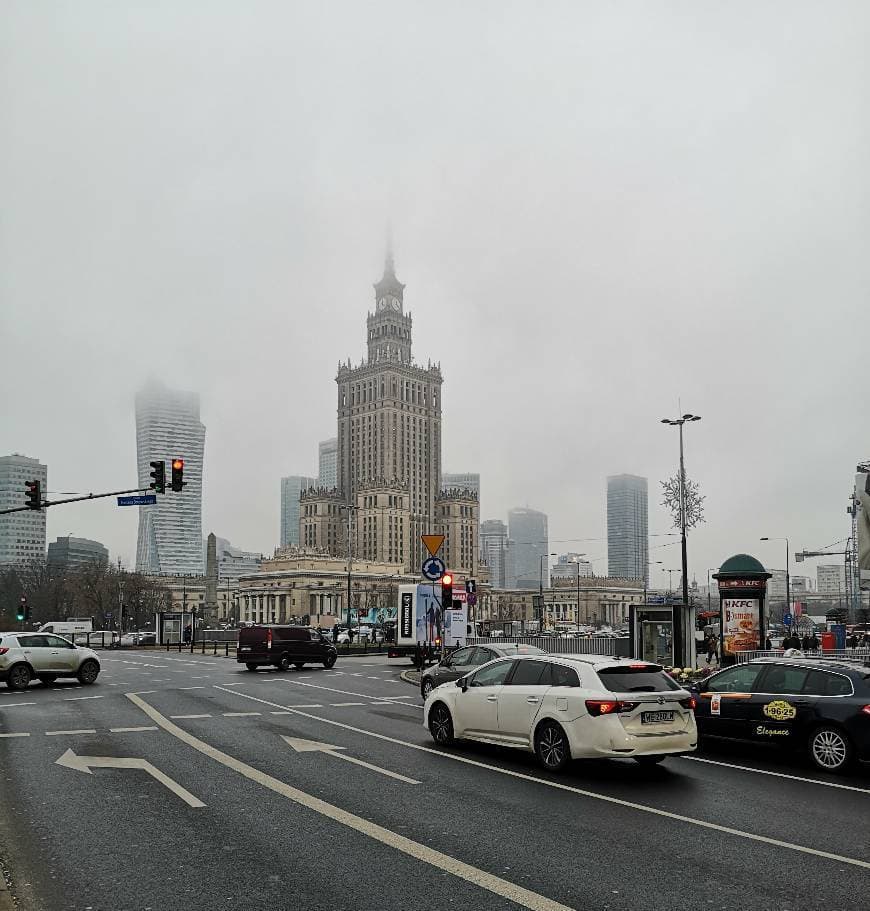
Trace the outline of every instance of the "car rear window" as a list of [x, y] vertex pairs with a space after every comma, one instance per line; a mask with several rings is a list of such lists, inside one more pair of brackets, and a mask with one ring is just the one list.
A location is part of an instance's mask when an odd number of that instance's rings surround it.
[[243, 644], [256, 644], [266, 641], [267, 629], [262, 627], [251, 627], [249, 628], [243, 628], [239, 630], [239, 641]]
[[504, 655], [523, 654], [545, 654], [544, 650], [534, 646], [523, 644], [506, 644], [498, 646], [499, 652]]
[[679, 689], [678, 684], [661, 670], [653, 666], [634, 667], [626, 665], [607, 668], [595, 669], [605, 688], [612, 692], [663, 692]]
[[819, 670], [814, 670], [809, 672], [804, 688], [803, 693], [807, 695], [835, 696], [842, 695], [852, 695], [853, 687], [849, 678], [842, 675]]

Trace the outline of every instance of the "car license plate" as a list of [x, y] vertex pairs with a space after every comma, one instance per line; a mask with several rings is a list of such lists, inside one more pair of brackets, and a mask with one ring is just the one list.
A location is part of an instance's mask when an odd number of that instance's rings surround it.
[[643, 712], [641, 715], [641, 720], [642, 724], [647, 724], [668, 722], [672, 722], [674, 718], [674, 711], [654, 711], [650, 712]]

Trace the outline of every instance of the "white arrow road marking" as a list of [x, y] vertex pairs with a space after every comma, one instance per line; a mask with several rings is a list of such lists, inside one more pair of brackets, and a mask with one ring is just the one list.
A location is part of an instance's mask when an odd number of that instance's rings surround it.
[[102, 757], [80, 756], [69, 749], [57, 760], [56, 764], [92, 775], [91, 768], [119, 768], [140, 769], [148, 773], [192, 807], [199, 808], [207, 806], [179, 784], [156, 768], [149, 762], [141, 758], [117, 757]]
[[419, 784], [420, 782], [402, 775], [347, 755], [341, 754], [334, 751], [346, 749], [344, 747], [281, 735], [282, 739], [286, 742], [297, 752], [324, 752], [335, 757], [372, 770], [408, 784]]
[[193, 736], [170, 721], [136, 694], [129, 692], [128, 697], [159, 726], [192, 748], [247, 778], [304, 807], [398, 851], [533, 911], [573, 911], [569, 907], [406, 837], [298, 789], [265, 773]]

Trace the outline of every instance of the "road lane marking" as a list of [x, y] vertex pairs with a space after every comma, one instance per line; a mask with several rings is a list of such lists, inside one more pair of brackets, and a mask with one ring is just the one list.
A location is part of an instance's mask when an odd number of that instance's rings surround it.
[[168, 717], [175, 719], [197, 719], [208, 718], [213, 717], [209, 714], [187, 714], [183, 715], [172, 715]]
[[101, 757], [79, 756], [69, 749], [54, 763], [64, 767], [90, 774], [92, 768], [114, 768], [141, 769], [149, 774], [192, 807], [201, 808], [207, 806], [179, 784], [159, 770], [149, 762], [141, 758], [115, 757]]
[[63, 701], [73, 701], [92, 700], [96, 699], [105, 698], [105, 695], [98, 695], [96, 696], [70, 697], [63, 698]]
[[110, 733], [127, 733], [159, 730], [158, 726], [135, 726], [133, 727], [128, 727], [110, 728]]
[[285, 742], [297, 752], [322, 752], [339, 759], [344, 760], [403, 782], [414, 785], [420, 784], [420, 782], [387, 769], [338, 752], [347, 749], [343, 747], [284, 735], [280, 735]]
[[179, 687], [180, 690], [187, 690], [202, 689], [206, 688], [205, 685], [196, 685], [198, 686], [193, 686]]
[[14, 707], [29, 706], [36, 705], [36, 702], [25, 702], [23, 703], [16, 703], [6, 704], [2, 706], [5, 710], [6, 709]]
[[827, 787], [857, 792], [870, 796], [870, 789], [862, 788], [830, 781], [825, 781], [773, 771], [744, 766], [695, 756], [682, 756], [677, 758], [736, 769], [743, 771], [773, 776], [796, 781], [814, 784]]
[[96, 729], [78, 729], [76, 730], [70, 730], [48, 731], [44, 732], [46, 736], [68, 735], [89, 734], [96, 734]]
[[288, 680], [283, 678], [276, 682], [292, 685], [319, 689], [346, 695], [373, 700], [378, 700], [386, 698], [394, 698], [381, 695], [375, 695], [357, 692], [348, 691], [319, 685], [306, 683], [294, 680]]
[[336, 703], [328, 704], [332, 707], [341, 707], [360, 706], [364, 706], [370, 703], [358, 702], [343, 702], [341, 703]]
[[[331, 719], [292, 709], [292, 713], [368, 736], [446, 759], [489, 770], [510, 777], [565, 791], [642, 812], [751, 840], [864, 868], [870, 870], [870, 862], [833, 853], [761, 835], [645, 805], [598, 793], [489, 764], [357, 727]], [[226, 689], [231, 694], [278, 708], [291, 709], [244, 693]]]
[[246, 717], [259, 716], [263, 713], [259, 712], [226, 712], [222, 713], [224, 717]]
[[533, 911], [573, 911], [569, 907], [489, 873], [376, 824], [285, 783], [219, 750], [175, 725], [136, 694], [131, 693], [127, 696], [157, 724], [189, 746], [249, 779], [300, 805], [407, 855]]
[[31, 736], [29, 732], [24, 732], [20, 733], [0, 733], [0, 739], [5, 738], [14, 738], [27, 737]]

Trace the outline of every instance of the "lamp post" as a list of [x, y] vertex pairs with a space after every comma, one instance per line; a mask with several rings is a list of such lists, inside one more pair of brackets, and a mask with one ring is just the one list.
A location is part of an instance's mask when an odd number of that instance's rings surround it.
[[575, 624], [579, 634], [580, 624], [580, 558], [587, 555], [585, 553], [576, 554], [577, 580], [577, 593], [575, 613]]
[[707, 568], [707, 598], [708, 614], [711, 610], [711, 588], [710, 573], [718, 571], [718, 567], [714, 568]]
[[784, 615], [791, 612], [790, 587], [790, 573], [789, 569], [790, 557], [790, 545], [788, 537], [771, 537], [765, 536], [758, 539], [761, 541], [784, 541], [786, 546], [786, 606]]
[[672, 581], [672, 576], [673, 572], [681, 572], [681, 569], [674, 569], [668, 568], [663, 571], [668, 573], [669, 577], [668, 590], [668, 597], [672, 596], [673, 592]]
[[[647, 602], [648, 593], [648, 576], [646, 572], [644, 572], [644, 606]], [[659, 560], [655, 561], [650, 561], [646, 563], [646, 567], [663, 564], [663, 561]]]
[[[685, 607], [689, 605], [688, 587], [686, 526], [687, 520], [683, 433], [683, 425], [688, 422], [696, 422], [702, 419], [699, 415], [685, 414], [676, 419], [662, 418], [661, 423], [678, 427], [679, 433], [679, 483], [682, 579], [682, 596]], [[674, 614], [673, 635], [674, 655], [679, 657], [680, 662], [685, 664], [685, 632], [683, 628], [683, 617], [681, 611]]]
[[547, 557], [558, 556], [554, 553], [545, 553], [540, 555], [539, 566], [540, 564], [539, 587], [539, 609], [540, 613], [539, 620], [539, 633], [543, 631], [544, 617], [543, 579], [543, 565], [544, 561]]

